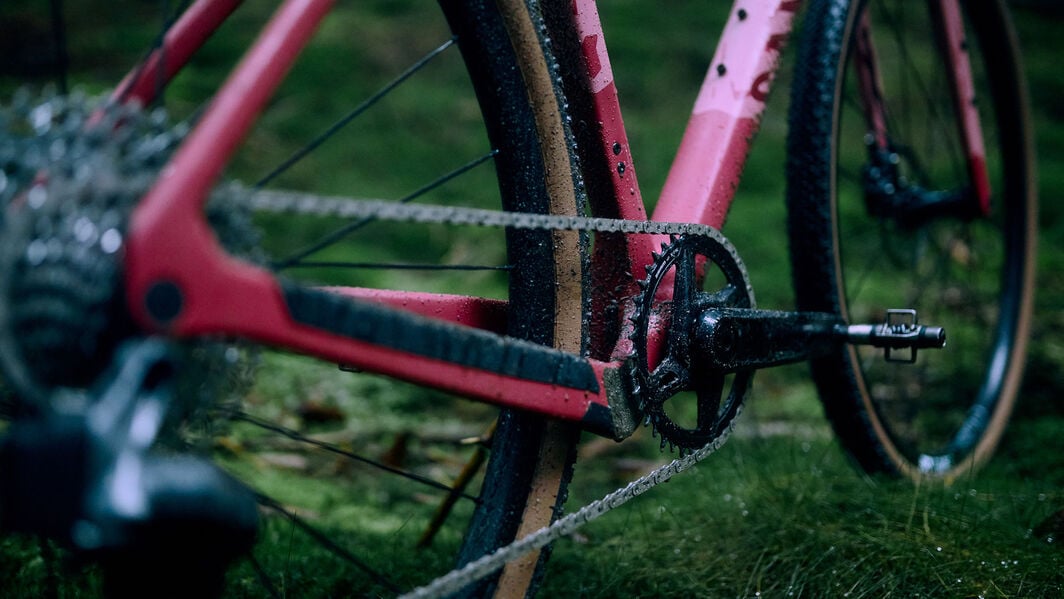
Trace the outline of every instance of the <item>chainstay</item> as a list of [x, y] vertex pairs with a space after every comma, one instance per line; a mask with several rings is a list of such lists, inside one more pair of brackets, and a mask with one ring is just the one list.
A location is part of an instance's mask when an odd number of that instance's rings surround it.
[[239, 202], [254, 210], [279, 213], [288, 213], [356, 219], [373, 219], [424, 224], [440, 224], [550, 230], [560, 230], [636, 234], [691, 235], [706, 236], [727, 244], [719, 230], [705, 224], [646, 221], [527, 213], [461, 207], [432, 205], [369, 199], [360, 199], [275, 190], [256, 190], [250, 193], [236, 193], [231, 195], [240, 198]]
[[698, 450], [668, 463], [562, 518], [549, 525], [477, 559], [399, 597], [399, 599], [435, 599], [453, 594], [498, 570], [507, 563], [535, 550], [550, 544], [563, 536], [573, 533], [581, 527], [656, 486], [689, 469], [719, 450], [731, 435], [738, 417], [742, 410], [741, 405], [735, 416], [719, 436]]

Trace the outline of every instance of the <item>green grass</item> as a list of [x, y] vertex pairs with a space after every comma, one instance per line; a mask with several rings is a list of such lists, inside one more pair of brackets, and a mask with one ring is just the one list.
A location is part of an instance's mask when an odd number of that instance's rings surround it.
[[1016, 484], [1010, 480], [1016, 473], [994, 469], [946, 488], [858, 477], [833, 443], [825, 437], [803, 441], [785, 438], [737, 439], [707, 463], [613, 515], [585, 528], [580, 537], [559, 543], [545, 595], [596, 597], [635, 596], [775, 597], [992, 596], [1048, 596], [1059, 592], [1064, 579], [1060, 549], [1031, 531], [1064, 500], [1059, 486], [1041, 481]]
[[[1046, 539], [1064, 531], [1051, 517], [1064, 507], [1064, 384], [1064, 276], [1064, 209], [1054, 199], [1064, 193], [1064, 126], [1055, 42], [1061, 22], [1023, 11], [1017, 20], [1027, 54], [1041, 170], [1041, 275], [1029, 369], [1016, 421], [989, 467], [948, 487], [869, 478], [859, 475], [831, 438], [803, 366], [760, 373], [740, 430], [718, 456], [556, 544], [543, 596], [736, 597], [922, 596], [985, 597], [1056, 596], [1064, 592], [1064, 538], [1051, 544]], [[375, 560], [408, 586], [444, 570], [460, 531], [446, 528], [433, 551], [393, 568], [422, 527], [437, 500], [429, 494], [402, 493], [388, 483], [366, 484], [364, 471], [233, 426], [218, 459], [352, 547], [373, 547]], [[357, 376], [295, 358], [268, 354], [247, 405], [293, 429], [303, 425], [295, 414], [309, 402], [340, 410], [344, 421], [311, 429], [371, 454], [385, 453], [406, 430], [419, 429], [410, 446], [412, 466], [442, 480], [455, 476], [469, 448], [454, 449], [454, 439], [477, 434], [490, 416], [479, 406], [368, 376]], [[727, 3], [708, 11], [700, 2], [668, 2], [666, 10], [647, 10], [646, 3], [618, 0], [601, 5], [643, 194], [652, 199], [661, 186]], [[369, 196], [398, 197], [484, 146], [465, 86], [452, 59], [386, 109], [382, 122], [360, 128], [286, 175], [280, 186], [311, 185], [331, 194], [357, 188]], [[362, 95], [384, 82], [369, 78], [379, 67], [399, 64], [434, 44], [386, 34], [360, 7], [345, 6], [296, 68], [233, 170], [234, 177], [253, 182], [265, 162], [276, 162], [350, 107], [344, 100]], [[784, 309], [792, 305], [784, 229], [783, 144], [789, 71], [782, 72], [726, 229], [749, 267], [761, 306]], [[361, 586], [362, 574], [320, 550], [278, 516], [267, 516], [257, 556], [286, 597], [348, 596]], [[74, 4], [76, 55], [93, 57], [74, 65], [82, 84], [95, 91], [114, 79], [153, 35], [152, 2], [124, 15], [106, 10], [108, 2]], [[0, 595], [33, 597], [47, 592], [57, 577], [60, 597], [93, 596], [99, 583], [23, 538], [0, 540]], [[588, 438], [582, 451], [599, 456], [578, 463], [570, 506], [599, 497], [662, 459], [653, 439], [617, 445]], [[170, 91], [167, 104], [177, 117], [195, 110], [268, 9], [252, 2]], [[427, 228], [352, 240], [339, 253], [434, 259], [449, 250], [447, 235]], [[326, 227], [310, 221], [265, 217], [260, 224], [276, 234], [272, 251], [283, 254], [322, 234]], [[489, 171], [468, 188], [445, 189], [426, 201], [466, 200], [477, 205], [493, 202]], [[43, 5], [17, 0], [0, 7], [0, 22], [13, 15], [42, 27]], [[253, 571], [244, 563], [230, 577], [233, 596], [263, 596]], [[407, 31], [424, 31], [419, 12], [382, 1], [369, 8], [387, 8]], [[337, 54], [366, 56], [365, 72], [335, 77]], [[385, 280], [372, 273], [359, 282], [414, 288], [430, 284], [419, 277]], [[407, 122], [406, 108], [438, 107]], [[476, 240], [460, 252], [481, 253], [487, 241]], [[475, 281], [502, 294], [500, 280]], [[350, 36], [352, 26], [368, 24], [366, 36]], [[277, 462], [303, 458], [302, 466], [283, 468]], [[429, 129], [432, 137], [420, 140], [407, 133]], [[397, 166], [395, 153], [414, 157]]]

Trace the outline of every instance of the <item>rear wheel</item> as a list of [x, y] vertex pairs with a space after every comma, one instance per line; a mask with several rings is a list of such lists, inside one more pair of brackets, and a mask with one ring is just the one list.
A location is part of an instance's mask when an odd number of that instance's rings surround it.
[[[934, 3], [827, 0], [812, 3], [805, 21], [793, 91], [788, 144], [788, 202], [792, 268], [799, 310], [836, 312], [852, 323], [883, 321], [889, 308], [915, 308], [922, 322], [946, 328], [948, 348], [909, 365], [886, 362], [875, 351], [849, 346], [811, 366], [826, 412], [843, 444], [865, 470], [951, 479], [985, 462], [997, 444], [1015, 402], [1024, 362], [1033, 296], [1036, 225], [1036, 205], [1031, 140], [1017, 45], [1001, 2], [962, 2], [967, 52], [971, 62], [980, 124], [985, 141], [991, 192], [989, 213], [979, 214], [941, 45], [932, 24]], [[920, 210], [942, 199], [957, 200], [946, 209]], [[870, 79], [879, 93], [868, 93]]]
[[[322, 69], [314, 81], [324, 89], [306, 94], [294, 85], [284, 88], [230, 173], [269, 186], [374, 197], [391, 195], [430, 202], [538, 213], [581, 215], [586, 201], [576, 169], [575, 147], [550, 45], [534, 2], [440, 0], [445, 19], [426, 19], [424, 7], [394, 3], [337, 9], [296, 69]], [[333, 546], [364, 564], [347, 571], [331, 593], [379, 595], [423, 583], [456, 564], [437, 555], [449, 552], [465, 563], [551, 522], [564, 502], [578, 431], [572, 426], [512, 410], [499, 414], [486, 467], [465, 494], [477, 497], [457, 508], [429, 552], [413, 547], [442, 496], [414, 483], [400, 500], [395, 482], [376, 482], [378, 469], [331, 465], [321, 457], [301, 462], [282, 444], [262, 440], [261, 433], [235, 433], [222, 441], [241, 445], [222, 462], [239, 474], [262, 474], [259, 467], [239, 458], [247, 447], [269, 447], [268, 459], [316, 473], [302, 484], [321, 487], [330, 500], [297, 509], [299, 493], [263, 502], [293, 520], [301, 513], [334, 507], [343, 512], [348, 492], [363, 514], [388, 513], [388, 518], [360, 515], [367, 531], [344, 539], [345, 526], [338, 524]], [[586, 239], [576, 232], [482, 230], [456, 227], [315, 221], [259, 216], [269, 260], [288, 277], [316, 283], [446, 293], [476, 293], [508, 300], [508, 334], [580, 354], [587, 343], [584, 320]], [[397, 389], [370, 382], [349, 388], [380, 392], [358, 416], [344, 415], [350, 389], [332, 389], [314, 379], [327, 373], [288, 376], [276, 370], [305, 371], [309, 364], [269, 353], [263, 358], [272, 368], [235, 409], [237, 421], [303, 441], [314, 421], [340, 421], [340, 441], [325, 443], [333, 454], [364, 453], [376, 462], [414, 472], [418, 477], [451, 484], [470, 449], [454, 446], [458, 438], [487, 429], [496, 411], [445, 400], [405, 387]], [[351, 68], [350, 78], [371, 81], [385, 70], [384, 83], [411, 66], [412, 77], [380, 97], [371, 96], [375, 109], [352, 121], [358, 132], [343, 143], [287, 164], [286, 132], [297, 121], [313, 121], [337, 103], [330, 79], [338, 68]], [[546, 556], [537, 554], [466, 590], [469, 595], [522, 595], [534, 588]], [[259, 565], [238, 576], [251, 578], [254, 569], [269, 583], [296, 594], [332, 567], [317, 565], [304, 574], [293, 573], [292, 559], [257, 550]], [[167, 103], [179, 114], [209, 79], [192, 68], [167, 90]], [[290, 543], [291, 531], [268, 519], [262, 537]], [[353, 52], [331, 46], [354, 37], [362, 54], [338, 66], [336, 57]], [[277, 383], [304, 396], [263, 399]], [[77, 42], [71, 40], [71, 84], [78, 83]], [[306, 523], [311, 528], [333, 528], [333, 518], [315, 515]], [[346, 29], [369, 23], [360, 38]], [[398, 142], [410, 130], [425, 135]], [[461, 82], [463, 67], [473, 88]], [[330, 436], [320, 425], [310, 433]], [[356, 97], [337, 117], [359, 103]], [[479, 164], [493, 161], [494, 173]], [[353, 481], [314, 480], [325, 476]], [[465, 86], [466, 97], [451, 97]], [[280, 422], [265, 422], [272, 413]], [[195, 105], [186, 110], [195, 119]]]
[[[530, 103], [531, 115], [523, 115], [524, 125], [516, 129], [534, 137], [539, 150], [531, 150], [532, 139], [514, 140], [514, 128], [496, 126], [495, 147], [506, 143], [515, 159], [510, 166], [510, 179], [530, 164], [538, 164], [534, 178], [509, 187], [513, 202], [528, 197], [530, 191], [540, 198], [537, 206], [507, 207], [512, 210], [574, 215], [583, 214], [585, 199], [574, 169], [577, 160], [565, 102], [558, 81], [558, 68], [550, 49], [541, 17], [520, 0], [505, 0], [497, 3], [511, 45], [518, 71], [498, 63], [488, 66], [495, 76], [521, 77], [508, 85], [520, 105]], [[459, 560], [463, 564], [551, 523], [562, 509], [574, 459], [578, 430], [572, 425], [514, 411], [503, 411], [499, 418], [481, 496], [464, 541]], [[575, 353], [583, 353], [587, 344], [584, 317], [586, 240], [577, 232], [511, 232], [507, 235], [511, 265], [524, 267], [511, 273], [510, 294], [511, 333]], [[533, 592], [549, 552], [535, 552], [507, 565], [500, 574], [466, 590], [471, 595], [523, 596]], [[464, 51], [467, 63], [494, 59], [507, 48], [474, 47], [498, 37], [487, 31], [478, 31], [474, 42]], [[498, 83], [484, 81], [479, 87], [481, 99], [499, 89]]]

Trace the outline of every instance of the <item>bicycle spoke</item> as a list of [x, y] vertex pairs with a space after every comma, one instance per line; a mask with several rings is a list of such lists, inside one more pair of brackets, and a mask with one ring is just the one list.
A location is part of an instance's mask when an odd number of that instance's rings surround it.
[[[154, 96], [151, 104], [156, 105], [161, 104], [162, 92], [165, 87], [165, 66], [166, 62], [165, 49], [165, 39], [173, 25], [177, 22], [178, 18], [190, 4], [191, 0], [184, 0], [179, 8], [175, 12], [170, 12], [169, 0], [160, 0], [162, 20], [162, 26], [151, 46], [142, 56], [132, 74], [130, 81], [138, 81], [147, 67], [151, 56], [155, 52], [160, 52], [160, 58], [157, 62], [155, 76], [156, 84]], [[126, 88], [121, 96], [117, 100], [121, 103], [126, 101], [132, 88]]]
[[55, 54], [59, 93], [65, 96], [68, 92], [68, 83], [67, 79], [69, 66], [69, 57], [67, 41], [65, 19], [63, 13], [62, 0], [50, 0], [50, 6], [52, 26], [53, 42], [55, 46]]
[[[476, 447], [472, 456], [468, 461], [454, 483], [454, 490], [446, 496], [437, 509], [417, 544], [418, 549], [429, 546], [450, 515], [458, 500], [473, 478], [480, 470], [488, 455], [488, 451], [484, 443], [480, 443]], [[487, 434], [493, 436], [495, 426], [494, 422]]]
[[[365, 217], [343, 226], [326, 235], [323, 239], [304, 248], [279, 261], [273, 263], [272, 268], [279, 271], [292, 267], [299, 263], [302, 259], [335, 243], [354, 232], [375, 221], [373, 217]], [[408, 203], [460, 176], [492, 158], [498, 153], [495, 149], [483, 155], [474, 159], [444, 175], [419, 188], [410, 194], [399, 199], [397, 203]]]
[[[918, 128], [909, 120], [915, 117], [907, 110], [899, 117], [895, 114], [888, 114], [888, 128], [892, 131], [916, 131], [922, 129], [926, 132], [934, 131], [947, 132], [953, 131], [953, 123], [952, 114], [945, 114], [940, 104], [934, 100], [938, 98], [949, 97], [949, 90], [944, 89], [937, 93], [933, 92], [927, 79], [916, 67], [921, 63], [911, 54], [911, 50], [903, 38], [903, 34], [906, 30], [906, 24], [888, 13], [887, 17], [895, 44], [892, 48], [899, 61], [897, 78], [904, 88], [902, 105], [907, 106], [919, 105], [929, 109], [925, 117], [928, 121]], [[964, 162], [958, 158], [960, 152], [952, 135], [929, 135], [925, 137], [927, 144], [941, 144], [946, 141], [948, 153], [953, 157], [952, 161], [955, 165]], [[912, 165], [923, 180], [924, 185], [929, 183], [926, 171], [915, 161]], [[893, 118], [903, 118], [906, 122], [906, 126], [900, 128]], [[924, 155], [934, 155], [929, 148], [925, 148]], [[888, 12], [884, 6], [883, 13]]]
[[380, 462], [354, 453], [332, 444], [311, 438], [296, 431], [256, 417], [245, 412], [233, 410], [225, 413], [230, 419], [247, 423], [281, 435], [293, 440], [333, 453], [419, 483], [432, 488], [449, 493], [456, 493], [460, 496], [476, 503], [480, 501], [477, 497], [460, 492], [447, 485], [417, 474], [396, 468]]
[[254, 188], [261, 188], [291, 167], [338, 132], [344, 127], [379, 101], [414, 74], [418, 72], [436, 57], [456, 43], [456, 37], [452, 37], [417, 61], [401, 74], [365, 100], [307, 144], [295, 152], [287, 159], [254, 184]]
[[249, 553], [247, 557], [248, 561], [256, 575], [261, 586], [265, 588], [268, 594], [274, 599], [282, 599], [283, 596], [270, 579], [269, 576], [253, 553]]
[[512, 270], [512, 266], [508, 265], [495, 266], [491, 265], [437, 264], [380, 263], [345, 262], [339, 261], [305, 261], [294, 264], [290, 268], [336, 268], [359, 269], [394, 270], [443, 271], [507, 271]]
[[297, 527], [325, 548], [366, 573], [378, 584], [384, 586], [393, 592], [398, 593], [402, 590], [389, 579], [353, 554], [333, 541], [326, 535], [312, 526], [300, 517], [269, 496], [256, 492], [256, 499], [260, 505], [276, 511], [284, 516]]

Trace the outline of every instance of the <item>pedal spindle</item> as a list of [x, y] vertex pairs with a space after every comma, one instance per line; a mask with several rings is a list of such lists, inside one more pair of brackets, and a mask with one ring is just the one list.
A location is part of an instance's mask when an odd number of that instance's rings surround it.
[[[946, 343], [946, 334], [944, 328], [919, 325], [916, 311], [911, 309], [891, 309], [887, 311], [885, 322], [874, 325], [867, 324], [849, 325], [844, 327], [845, 338], [850, 343], [860, 345], [868, 345], [885, 349], [885, 358], [889, 361], [910, 363], [915, 362], [918, 349], [942, 349]], [[908, 355], [900, 358], [894, 355], [897, 350], [909, 350]]]

